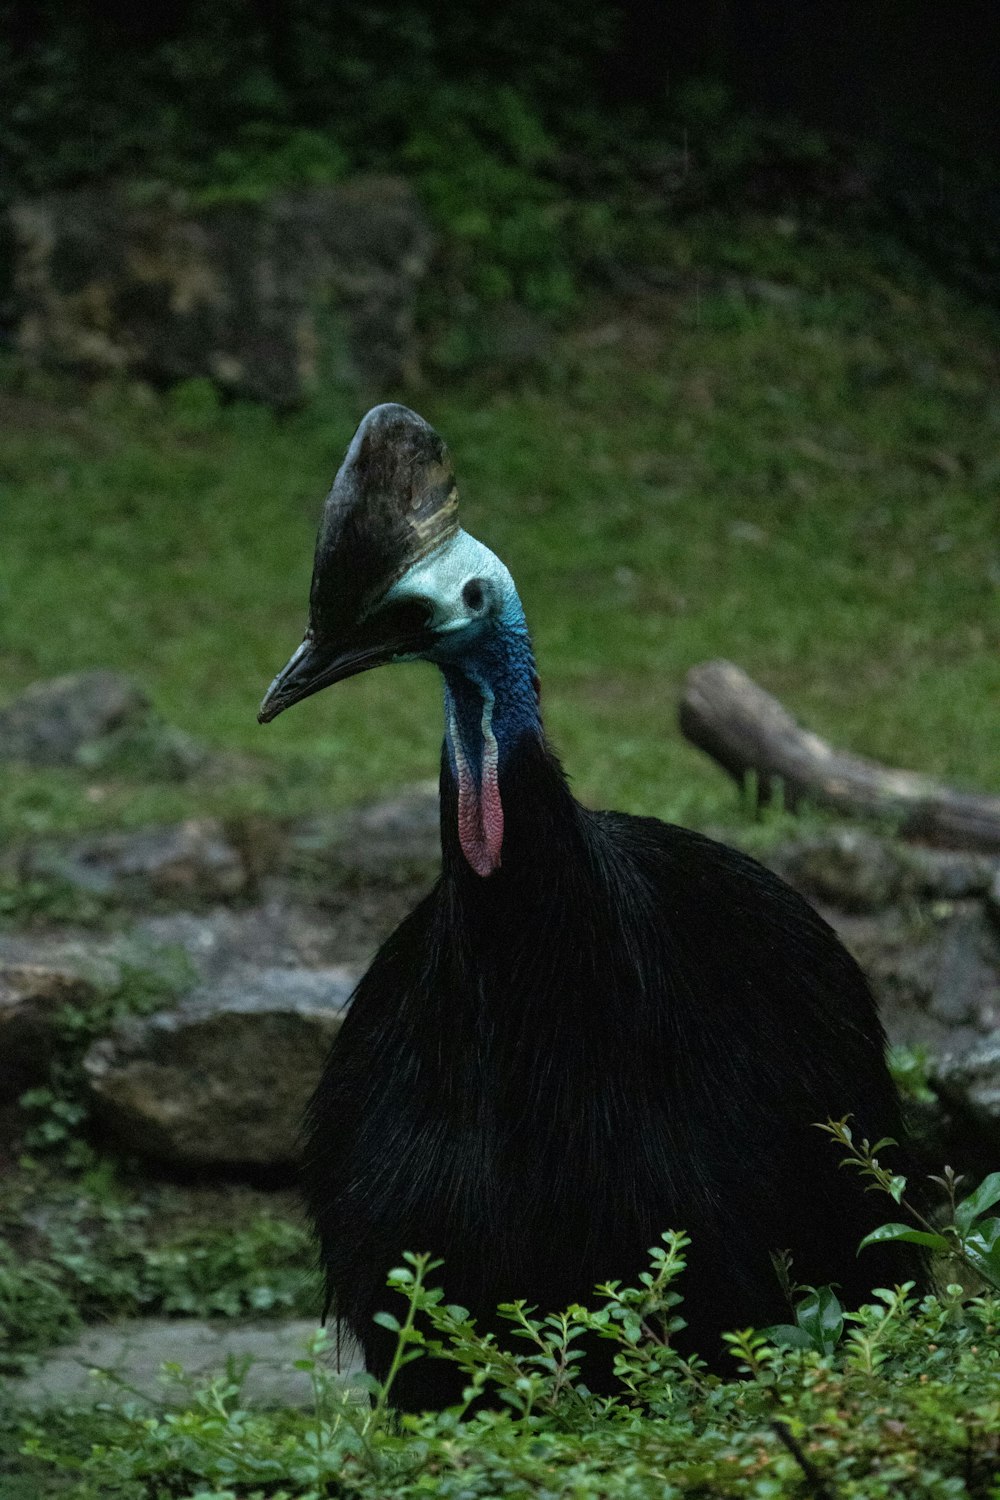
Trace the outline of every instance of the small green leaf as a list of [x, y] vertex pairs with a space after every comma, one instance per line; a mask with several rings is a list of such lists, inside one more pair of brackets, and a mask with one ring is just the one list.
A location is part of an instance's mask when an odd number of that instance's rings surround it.
[[393, 1315], [386, 1311], [379, 1311], [374, 1314], [373, 1321], [378, 1325], [394, 1333], [399, 1333], [401, 1326], [399, 1320]]
[[974, 1231], [962, 1240], [964, 1250], [982, 1276], [1000, 1291], [1000, 1218], [982, 1219]]
[[944, 1236], [914, 1229], [902, 1223], [889, 1223], [880, 1227], [865, 1237], [859, 1244], [859, 1251], [871, 1245], [900, 1241], [922, 1245], [945, 1253], [952, 1248], [949, 1242]]
[[798, 1322], [811, 1336], [818, 1351], [825, 1354], [833, 1352], [842, 1336], [844, 1325], [843, 1307], [830, 1285], [817, 1288], [806, 1316], [801, 1308], [797, 1313]]
[[988, 1175], [979, 1186], [955, 1207], [955, 1224], [961, 1234], [967, 1233], [974, 1221], [1000, 1201], [1000, 1172], [995, 1172]]
[[771, 1342], [781, 1347], [790, 1347], [808, 1349], [813, 1348], [813, 1340], [803, 1327], [784, 1323], [783, 1325], [774, 1325], [764, 1330]]

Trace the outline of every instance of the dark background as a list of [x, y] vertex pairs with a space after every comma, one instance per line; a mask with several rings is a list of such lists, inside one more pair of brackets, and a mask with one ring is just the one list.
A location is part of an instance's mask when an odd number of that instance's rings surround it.
[[[511, 86], [549, 131], [559, 150], [546, 169], [555, 176], [585, 178], [609, 152], [640, 162], [640, 141], [671, 139], [697, 151], [700, 131], [718, 125], [720, 88], [728, 109], [824, 134], [839, 150], [840, 172], [802, 182], [802, 160], [784, 164], [772, 144], [758, 173], [741, 170], [737, 183], [717, 171], [698, 185], [707, 195], [810, 196], [890, 224], [946, 276], [993, 300], [998, 294], [996, 151], [1000, 140], [1000, 106], [995, 76], [1000, 49], [1000, 8], [986, 0], [946, 6], [929, 0], [758, 0], [754, 3], [606, 3], [579, 9], [551, 0], [516, 0], [489, 16], [448, 0], [392, 5], [261, 0], [145, 7], [119, 1], [50, 0], [42, 5], [10, 0], [0, 7], [0, 204], [18, 196], [136, 173], [195, 186], [218, 176], [219, 154], [276, 149], [304, 128], [330, 134], [349, 169], [396, 168], [426, 124], [440, 137], [441, 117], [474, 110], [475, 91]], [[594, 117], [602, 118], [605, 141], [595, 141]], [[692, 105], [691, 80], [703, 87]]]

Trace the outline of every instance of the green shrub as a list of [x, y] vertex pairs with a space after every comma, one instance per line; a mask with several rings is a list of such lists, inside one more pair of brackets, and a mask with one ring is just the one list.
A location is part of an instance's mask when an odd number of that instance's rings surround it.
[[[134, 1408], [22, 1423], [21, 1443], [41, 1474], [66, 1477], [73, 1500], [136, 1496], [234, 1500], [415, 1497], [623, 1497], [627, 1500], [799, 1497], [930, 1500], [993, 1500], [1000, 1447], [1000, 1302], [964, 1297], [958, 1288], [919, 1300], [906, 1288], [882, 1291], [871, 1305], [845, 1317], [852, 1331], [833, 1348], [789, 1347], [751, 1329], [731, 1336], [735, 1378], [726, 1382], [672, 1352], [686, 1240], [670, 1233], [637, 1287], [601, 1287], [596, 1305], [541, 1319], [519, 1303], [503, 1309], [513, 1332], [509, 1345], [482, 1334], [427, 1281], [436, 1264], [416, 1255], [390, 1277], [406, 1312], [380, 1319], [400, 1332], [396, 1367], [412, 1356], [451, 1358], [467, 1375], [466, 1402], [489, 1390], [493, 1404], [463, 1418], [463, 1408], [393, 1421], [388, 1409], [389, 1390], [373, 1387], [371, 1404], [337, 1386], [325, 1369], [321, 1338], [301, 1365], [311, 1373], [316, 1401], [309, 1413], [249, 1411], [241, 1401], [241, 1369], [192, 1390], [184, 1409], [155, 1414]], [[593, 1334], [613, 1341], [621, 1396], [597, 1399], [586, 1391], [586, 1358], [576, 1359], [578, 1341]]]

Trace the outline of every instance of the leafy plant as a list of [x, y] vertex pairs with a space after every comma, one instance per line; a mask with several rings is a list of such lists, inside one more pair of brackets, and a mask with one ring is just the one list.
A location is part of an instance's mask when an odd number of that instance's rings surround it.
[[891, 1172], [879, 1163], [877, 1152], [897, 1143], [888, 1137], [871, 1144], [865, 1139], [856, 1143], [846, 1119], [819, 1126], [847, 1151], [844, 1163], [858, 1171], [874, 1189], [884, 1192], [909, 1213], [911, 1223], [891, 1222], [879, 1227], [862, 1240], [860, 1248], [879, 1243], [904, 1242], [915, 1244], [957, 1262], [969, 1273], [1000, 1292], [1000, 1218], [989, 1213], [1000, 1201], [1000, 1172], [991, 1173], [969, 1194], [961, 1198], [958, 1191], [964, 1179], [947, 1166], [940, 1177], [931, 1178], [947, 1193], [948, 1219], [943, 1225], [934, 1225], [907, 1196], [907, 1178]]
[[831, 1354], [839, 1345], [845, 1329], [845, 1311], [831, 1286], [818, 1288], [806, 1287], [798, 1289], [803, 1295], [795, 1307], [795, 1324], [773, 1325], [766, 1330], [767, 1337], [779, 1346], [811, 1349], [822, 1355]]
[[41, 1260], [25, 1260], [0, 1238], [0, 1371], [20, 1368], [25, 1355], [43, 1350], [72, 1336], [81, 1324], [80, 1314], [57, 1269]]
[[[138, 1405], [21, 1421], [20, 1449], [39, 1476], [62, 1478], [71, 1500], [194, 1497], [204, 1500], [320, 1500], [334, 1493], [344, 1500], [458, 1500], [538, 1494], [575, 1500], [703, 1500], [758, 1500], [803, 1494], [815, 1500], [892, 1500], [994, 1499], [1000, 1425], [1000, 1300], [955, 1295], [917, 1300], [904, 1289], [883, 1292], [860, 1313], [850, 1336], [832, 1350], [782, 1346], [760, 1331], [742, 1330], [729, 1340], [743, 1376], [727, 1382], [671, 1355], [685, 1237], [669, 1234], [636, 1287], [606, 1286], [593, 1306], [539, 1319], [518, 1303], [504, 1309], [510, 1341], [483, 1333], [428, 1280], [440, 1266], [425, 1255], [410, 1255], [390, 1279], [404, 1310], [378, 1320], [397, 1335], [396, 1353], [386, 1385], [345, 1386], [328, 1372], [322, 1335], [299, 1363], [313, 1384], [310, 1411], [250, 1411], [242, 1400], [243, 1367], [232, 1366], [212, 1381], [190, 1384], [185, 1406], [162, 1412]], [[412, 1358], [446, 1358], [468, 1377], [463, 1401], [454, 1410], [392, 1418], [393, 1379]], [[623, 1356], [621, 1396], [596, 1398], [586, 1388], [587, 1358], [570, 1358], [595, 1332]], [[470, 1414], [471, 1399], [485, 1393], [491, 1400]]]
[[902, 1097], [918, 1105], [935, 1104], [938, 1097], [930, 1082], [930, 1055], [925, 1048], [897, 1045], [889, 1048], [887, 1059], [893, 1079]]
[[24, 927], [37, 922], [74, 922], [83, 925], [96, 925], [107, 913], [107, 903], [96, 893], [81, 889], [57, 875], [38, 875], [25, 880], [0, 872], [0, 920]]

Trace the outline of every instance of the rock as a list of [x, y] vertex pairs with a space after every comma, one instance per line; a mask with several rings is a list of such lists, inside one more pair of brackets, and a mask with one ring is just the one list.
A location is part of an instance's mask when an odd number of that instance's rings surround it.
[[1000, 1024], [1000, 943], [989, 927], [979, 903], [970, 901], [929, 912], [905, 913], [895, 908], [868, 914], [844, 914], [825, 907], [823, 913], [864, 970], [872, 986], [891, 1043], [925, 1048], [937, 1056], [948, 1052], [964, 1054]]
[[961, 1055], [949, 1054], [941, 1058], [934, 1072], [933, 1081], [947, 1102], [971, 1124], [975, 1127], [984, 1147], [993, 1152], [994, 1164], [1000, 1145], [1000, 1030], [991, 1037]]
[[1000, 862], [993, 856], [964, 851], [938, 850], [877, 836], [863, 830], [844, 828], [813, 838], [795, 839], [777, 848], [767, 863], [808, 894], [848, 912], [877, 911], [906, 898], [921, 900], [962, 900], [986, 894], [995, 880], [1000, 880]]
[[356, 972], [341, 967], [320, 970], [266, 969], [236, 974], [194, 993], [178, 1007], [144, 1019], [131, 1018], [91, 1048], [83, 1062], [98, 1119], [108, 1134], [126, 1149], [168, 1163], [190, 1167], [269, 1167], [294, 1161], [303, 1112], [356, 981]]
[[0, 761], [21, 761], [34, 766], [61, 766], [78, 765], [92, 771], [134, 773], [149, 779], [182, 780], [207, 766], [209, 754], [189, 734], [160, 720], [145, 693], [132, 679], [112, 671], [93, 670], [36, 682], [0, 712]]
[[207, 749], [188, 733], [176, 726], [166, 723], [151, 709], [144, 719], [82, 746], [76, 758], [78, 764], [88, 771], [105, 776], [116, 775], [145, 780], [182, 781], [201, 773], [210, 772], [220, 775], [232, 774], [232, 768], [226, 756], [212, 757]]
[[92, 670], [38, 682], [0, 711], [0, 760], [20, 760], [38, 766], [73, 765], [85, 748], [133, 723], [143, 721], [150, 710], [149, 700], [139, 686], [130, 679], [112, 671]]
[[131, 940], [141, 947], [184, 949], [200, 981], [219, 980], [231, 969], [263, 967], [312, 969], [362, 961], [371, 954], [373, 939], [370, 933], [364, 935], [361, 944], [349, 942], [344, 923], [331, 917], [331, 913], [297, 900], [292, 902], [281, 888], [270, 891], [266, 900], [253, 906], [213, 907], [199, 912], [173, 911], [142, 918], [133, 930]]
[[71, 971], [96, 987], [105, 990], [115, 987], [120, 982], [121, 972], [116, 954], [117, 940], [105, 935], [60, 930], [56, 933], [35, 931], [18, 932], [0, 926], [0, 966], [40, 966]]
[[808, 894], [848, 912], [872, 911], [887, 907], [901, 895], [907, 882], [908, 868], [902, 847], [855, 829], [840, 829], [817, 838], [793, 841], [779, 848], [768, 861], [783, 876]]
[[336, 888], [371, 885], [389, 888], [408, 886], [433, 879], [440, 866], [440, 819], [437, 783], [425, 781], [407, 789], [395, 797], [341, 814], [303, 820], [293, 828], [290, 843], [292, 868], [297, 874], [311, 876], [318, 884]]
[[41, 363], [73, 366], [99, 373], [127, 372], [162, 383], [207, 376], [226, 390], [281, 406], [301, 401], [327, 375], [384, 390], [415, 373], [414, 306], [433, 246], [426, 222], [407, 183], [390, 178], [360, 178], [348, 183], [281, 194], [264, 201], [194, 208], [177, 192], [144, 201], [122, 189], [86, 188], [19, 203], [9, 211], [15, 242], [13, 300], [20, 352]]
[[911, 885], [919, 896], [938, 900], [959, 900], [986, 895], [995, 881], [1000, 881], [1000, 860], [993, 856], [966, 851], [942, 850], [905, 845]]
[[929, 1005], [930, 1013], [950, 1025], [972, 1024], [985, 1033], [1000, 1029], [1000, 945], [979, 906], [971, 906], [957, 912], [946, 927], [938, 953]]
[[238, 852], [227, 839], [220, 823], [213, 819], [193, 819], [177, 825], [84, 839], [67, 846], [40, 847], [27, 858], [26, 875], [59, 880], [75, 889], [114, 902], [140, 906], [152, 901], [167, 901], [176, 904], [231, 900], [247, 892], [250, 877]]
[[999, 866], [987, 892], [986, 903], [986, 909], [995, 926], [1000, 930], [1000, 868]]
[[99, 997], [99, 987], [74, 967], [37, 963], [7, 963], [0, 961], [0, 1109], [14, 1103], [25, 1090], [47, 1082], [58, 1039], [60, 1014], [68, 1006], [85, 1008]]
[[[315, 1398], [309, 1370], [300, 1367], [316, 1334], [316, 1325], [308, 1320], [205, 1321], [198, 1319], [160, 1319], [140, 1318], [87, 1329], [25, 1377], [5, 1382], [4, 1393], [16, 1408], [78, 1408], [99, 1404], [120, 1405], [143, 1397], [154, 1410], [191, 1403], [189, 1379], [226, 1378], [232, 1367], [250, 1363], [239, 1398], [248, 1407], [313, 1407]], [[345, 1380], [364, 1368], [358, 1348], [345, 1337], [341, 1352], [340, 1373]], [[167, 1364], [184, 1370], [182, 1379], [173, 1379], [163, 1369]], [[322, 1359], [332, 1376], [336, 1369], [329, 1351]], [[330, 1330], [329, 1350], [336, 1344], [335, 1330]], [[95, 1372], [109, 1372], [110, 1380]]]

